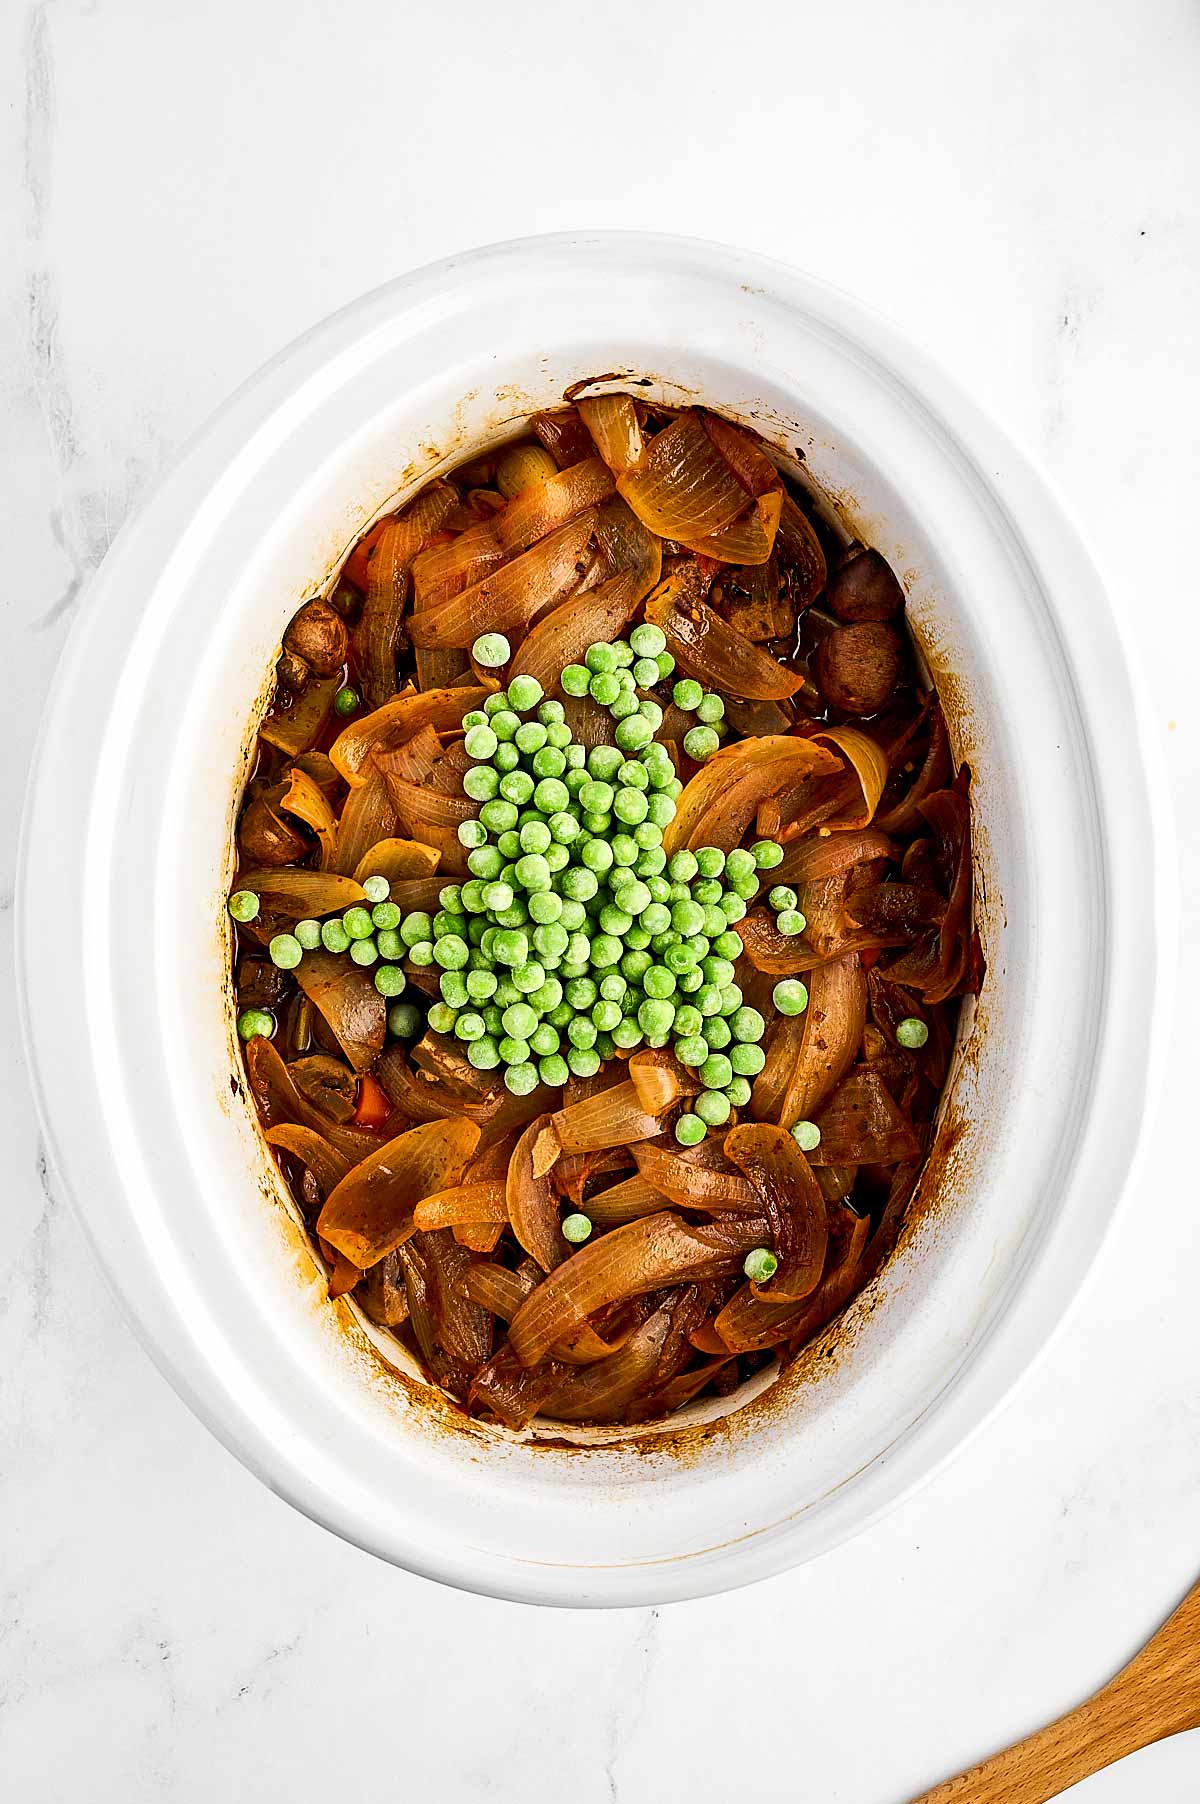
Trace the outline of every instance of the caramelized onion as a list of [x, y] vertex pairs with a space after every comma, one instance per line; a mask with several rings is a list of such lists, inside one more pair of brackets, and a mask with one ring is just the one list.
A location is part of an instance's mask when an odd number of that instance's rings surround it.
[[[811, 739], [773, 735], [750, 740], [734, 741], [719, 748], [696, 772], [677, 799], [675, 816], [664, 833], [663, 845], [669, 854], [682, 847], [714, 843], [724, 846], [729, 843], [729, 803], [736, 787], [739, 820], [751, 821], [761, 798], [802, 772], [819, 774], [837, 769], [834, 755]], [[716, 841], [705, 836], [719, 833]], [[734, 838], [740, 839], [744, 826]]]
[[438, 731], [459, 730], [464, 712], [482, 707], [487, 691], [477, 687], [450, 687], [422, 693], [412, 688], [397, 696], [383, 707], [354, 721], [342, 731], [331, 747], [329, 755], [338, 772], [352, 788], [367, 781], [370, 772], [367, 767], [375, 749], [397, 745], [427, 725]]
[[746, 492], [706, 431], [698, 412], [685, 412], [650, 440], [638, 464], [617, 478], [618, 490], [647, 527], [663, 538], [687, 544], [695, 538], [719, 532], [743, 510]]
[[306, 749], [317, 737], [331, 710], [334, 696], [341, 684], [340, 676], [309, 682], [303, 692], [289, 708], [270, 714], [260, 725], [258, 736], [293, 758]]
[[888, 757], [878, 742], [864, 731], [850, 726], [842, 726], [813, 733], [811, 738], [818, 743], [836, 747], [853, 770], [861, 788], [862, 805], [851, 810], [849, 817], [830, 823], [835, 828], [861, 829], [869, 825], [874, 816], [888, 778]]
[[619, 476], [632, 469], [639, 461], [645, 449], [643, 436], [633, 399], [625, 393], [582, 398], [577, 404], [578, 411], [604, 463], [612, 473]]
[[668, 1200], [680, 1207], [702, 1210], [758, 1211], [761, 1207], [759, 1196], [753, 1185], [723, 1160], [724, 1169], [711, 1169], [646, 1142], [633, 1149], [641, 1176]]
[[751, 1217], [744, 1234], [711, 1235], [709, 1230], [691, 1228], [670, 1211], [628, 1223], [584, 1245], [545, 1279], [522, 1306], [510, 1327], [510, 1344], [524, 1366], [532, 1366], [545, 1358], [556, 1341], [565, 1340], [603, 1305], [643, 1294], [670, 1283], [725, 1276], [738, 1269], [740, 1258], [755, 1245]]
[[302, 1162], [314, 1176], [323, 1198], [331, 1192], [350, 1169], [350, 1160], [323, 1135], [310, 1128], [294, 1123], [280, 1123], [266, 1130], [265, 1137], [269, 1145], [283, 1150]]
[[769, 561], [773, 550], [782, 508], [782, 493], [777, 491], [761, 497], [720, 532], [692, 540], [691, 548], [697, 553], [730, 564], [741, 566], [762, 566]]
[[238, 887], [251, 891], [266, 900], [271, 912], [294, 920], [316, 918], [342, 911], [365, 900], [365, 892], [360, 883], [346, 876], [295, 867], [273, 867], [239, 873]]
[[379, 875], [388, 879], [389, 883], [431, 877], [436, 870], [438, 862], [436, 850], [418, 841], [404, 838], [389, 837], [376, 842], [363, 854], [355, 871], [355, 880], [360, 883], [370, 876]]
[[364, 1271], [397, 1247], [414, 1231], [414, 1209], [420, 1199], [452, 1186], [479, 1143], [479, 1128], [466, 1120], [425, 1123], [400, 1134], [350, 1170], [325, 1202], [316, 1225], [321, 1236]]
[[810, 1157], [813, 1164], [890, 1164], [915, 1158], [921, 1149], [910, 1120], [894, 1100], [873, 1064], [854, 1067], [840, 1082], [823, 1108], [813, 1117], [821, 1131], [821, 1141]]
[[619, 1350], [608, 1357], [564, 1375], [544, 1403], [543, 1410], [548, 1417], [559, 1420], [604, 1422], [619, 1418], [637, 1393], [653, 1374], [669, 1330], [671, 1318], [669, 1309], [663, 1307], [633, 1332]]
[[527, 631], [546, 611], [568, 596], [580, 581], [588, 543], [596, 524], [595, 509], [588, 510], [457, 596], [412, 616], [412, 634], [415, 645], [469, 647], [480, 633], [488, 631], [510, 633]]
[[524, 639], [509, 667], [508, 679], [520, 673], [535, 677], [548, 695], [561, 696], [561, 673], [566, 666], [580, 662], [588, 647], [597, 641], [608, 643], [621, 637], [627, 624], [646, 592], [635, 572], [624, 570], [598, 586], [560, 604], [545, 616]]
[[741, 1169], [760, 1199], [771, 1228], [779, 1267], [770, 1284], [770, 1297], [778, 1301], [798, 1301], [815, 1289], [824, 1268], [828, 1239], [825, 1201], [806, 1158], [791, 1134], [781, 1127], [747, 1122], [728, 1131], [724, 1148], [729, 1159]]
[[861, 1046], [866, 1014], [866, 980], [858, 957], [854, 955], [831, 962], [813, 971], [808, 980], [809, 1008], [798, 1018], [802, 1023], [799, 1051], [776, 1119], [787, 1129], [800, 1120], [812, 1120], [841, 1080]]
[[508, 1171], [506, 1183], [507, 1212], [516, 1238], [525, 1251], [546, 1271], [552, 1271], [562, 1260], [567, 1249], [561, 1234], [559, 1204], [546, 1173], [535, 1175], [533, 1155], [536, 1141], [549, 1124], [549, 1117], [543, 1115], [531, 1122], [517, 1142]]
[[646, 603], [646, 618], [659, 626], [667, 638], [667, 646], [681, 670], [723, 693], [752, 700], [782, 700], [795, 694], [804, 686], [803, 676], [784, 667], [722, 619], [716, 611], [700, 599], [683, 606], [678, 603], [679, 586], [675, 578], [668, 578]]
[[642, 1106], [635, 1083], [626, 1080], [589, 1098], [556, 1111], [551, 1118], [561, 1146], [568, 1154], [626, 1145], [658, 1135], [662, 1130], [662, 1120]]
[[317, 834], [321, 849], [321, 869], [326, 872], [332, 868], [335, 856], [337, 824], [331, 805], [324, 792], [309, 774], [295, 766], [288, 772], [289, 780], [287, 793], [279, 800], [278, 809], [299, 818]]
[[612, 476], [599, 457], [591, 457], [522, 490], [491, 523], [500, 548], [508, 555], [527, 548], [575, 519], [586, 510], [593, 508], [614, 494]]
[[423, 1198], [416, 1206], [414, 1213], [415, 1226], [420, 1230], [427, 1231], [462, 1225], [506, 1224], [508, 1219], [503, 1179], [493, 1178], [482, 1181], [463, 1183]]
[[386, 1026], [386, 1004], [368, 973], [360, 966], [323, 950], [307, 952], [296, 970], [296, 978], [302, 989], [323, 1016], [353, 1068], [360, 1073], [369, 1069], [382, 1049]]

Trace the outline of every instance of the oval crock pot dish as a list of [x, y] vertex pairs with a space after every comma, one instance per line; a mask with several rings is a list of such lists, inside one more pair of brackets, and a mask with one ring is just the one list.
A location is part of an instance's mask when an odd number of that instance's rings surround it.
[[[501, 1596], [576, 1606], [657, 1602], [742, 1584], [825, 1552], [924, 1482], [1003, 1397], [1062, 1318], [1111, 1221], [1145, 1122], [1162, 984], [1161, 806], [1128, 654], [1096, 571], [1046, 484], [968, 400], [873, 314], [816, 281], [744, 252], [666, 238], [577, 233], [460, 255], [364, 297], [281, 354], [220, 411], [123, 531], [90, 586], [53, 686], [30, 791], [17, 904], [24, 1027], [51, 1163], [135, 1329], [184, 1399], [267, 1485], [320, 1523], [405, 1568]], [[641, 457], [675, 428], [706, 461], [687, 516], [650, 515]], [[419, 1199], [372, 1244], [374, 1186], [344, 1181], [370, 1155], [405, 1146]], [[807, 1066], [826, 1007], [845, 1031], [837, 1085]], [[569, 645], [520, 605], [595, 620]], [[773, 738], [796, 764], [780, 788], [755, 763]], [[52, 899], [65, 896], [88, 931], [62, 939]], [[806, 825], [804, 796], [833, 790], [836, 812]], [[432, 705], [434, 716], [392, 736], [397, 716]], [[963, 900], [969, 814], [973, 930]], [[854, 885], [820, 863], [851, 854]]]
[[548, 1422], [639, 1425], [704, 1398], [730, 1398], [807, 1347], [882, 1268], [896, 1245], [933, 1136], [963, 995], [978, 992], [983, 959], [972, 923], [969, 770], [955, 767], [936, 688], [919, 672], [894, 571], [782, 472], [760, 439], [709, 409], [671, 408], [611, 389], [533, 416], [521, 436], [460, 462], [361, 537], [326, 594], [306, 600], [288, 623], [237, 822], [233, 970], [246, 1076], [264, 1130], [327, 1273], [329, 1300], [350, 1296], [462, 1410], [513, 1431]]

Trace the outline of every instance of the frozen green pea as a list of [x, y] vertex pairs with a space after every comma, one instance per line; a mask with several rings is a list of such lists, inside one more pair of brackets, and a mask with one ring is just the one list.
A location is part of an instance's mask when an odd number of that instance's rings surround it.
[[705, 694], [695, 711], [700, 722], [709, 726], [715, 726], [724, 718], [725, 706], [721, 697], [713, 692]]
[[789, 937], [795, 937], [803, 932], [807, 924], [806, 917], [796, 909], [784, 909], [776, 918], [775, 926], [782, 935]]
[[495, 669], [507, 663], [511, 656], [511, 648], [506, 637], [502, 633], [491, 632], [480, 635], [475, 641], [471, 650], [471, 655], [475, 662], [484, 668]]
[[387, 1012], [387, 1023], [389, 1031], [397, 1038], [412, 1038], [420, 1031], [421, 1017], [418, 1008], [412, 1002], [401, 1002], [393, 1005]]
[[467, 1053], [468, 1060], [474, 1068], [481, 1070], [492, 1070], [500, 1064], [500, 1056], [496, 1039], [490, 1031], [486, 1031], [483, 1035], [468, 1044]]
[[910, 1050], [919, 1050], [928, 1042], [929, 1030], [925, 1022], [914, 1016], [901, 1020], [896, 1029], [896, 1041], [903, 1047]]
[[820, 1144], [821, 1136], [821, 1131], [817, 1123], [807, 1120], [797, 1122], [792, 1128], [791, 1133], [801, 1150], [807, 1153], [813, 1151]]
[[749, 1103], [751, 1095], [751, 1084], [747, 1078], [738, 1074], [726, 1088], [725, 1093], [734, 1108], [743, 1108]]
[[695, 1113], [690, 1111], [681, 1114], [677, 1119], [674, 1130], [675, 1139], [680, 1144], [687, 1147], [698, 1145], [706, 1136], [707, 1128], [703, 1119]]
[[728, 1121], [731, 1111], [731, 1105], [727, 1095], [720, 1091], [706, 1090], [693, 1100], [693, 1110], [708, 1127], [720, 1127]]
[[808, 1006], [808, 988], [796, 978], [785, 978], [775, 985], [772, 994], [774, 1005], [781, 1014], [792, 1016], [802, 1013]]
[[760, 1044], [751, 1043], [735, 1043], [730, 1049], [728, 1056], [734, 1075], [743, 1078], [753, 1078], [762, 1071], [765, 1061], [765, 1054]]
[[666, 636], [660, 627], [655, 624], [647, 622], [635, 627], [629, 636], [630, 647], [637, 657], [655, 658], [666, 649]]
[[237, 1030], [241, 1040], [248, 1042], [257, 1037], [271, 1038], [275, 1030], [275, 1022], [273, 1016], [267, 1011], [252, 1008], [246, 1010], [238, 1017]]
[[747, 1254], [743, 1266], [746, 1277], [756, 1284], [764, 1284], [772, 1278], [778, 1269], [778, 1259], [768, 1248], [756, 1248]]

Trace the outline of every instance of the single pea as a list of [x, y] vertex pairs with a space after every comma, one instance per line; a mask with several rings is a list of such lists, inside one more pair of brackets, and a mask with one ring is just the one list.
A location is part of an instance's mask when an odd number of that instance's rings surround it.
[[357, 964], [365, 968], [374, 965], [377, 961], [379, 956], [377, 946], [373, 938], [358, 940], [353, 940], [349, 949], [351, 959]]
[[522, 852], [544, 854], [549, 848], [552, 842], [552, 836], [547, 824], [542, 819], [534, 819], [525, 822], [520, 829], [519, 838]]
[[640, 703], [638, 712], [640, 717], [647, 721], [651, 728], [652, 733], [656, 733], [662, 725], [664, 716], [663, 711], [658, 702], [651, 697], [646, 697]]
[[928, 1042], [929, 1030], [925, 1022], [918, 1018], [909, 1017], [902, 1020], [896, 1028], [896, 1040], [902, 1047], [912, 1050], [918, 1050]]
[[737, 895], [726, 892], [722, 895], [719, 905], [720, 910], [727, 924], [731, 924], [745, 917], [747, 910], [746, 900]]
[[675, 682], [672, 693], [674, 702], [682, 711], [693, 712], [697, 709], [704, 696], [704, 691], [700, 683], [690, 678], [685, 678]]
[[720, 742], [718, 734], [709, 726], [695, 726], [684, 735], [683, 746], [685, 753], [696, 762], [704, 762], [717, 750]]
[[521, 1062], [508, 1066], [504, 1073], [504, 1083], [510, 1093], [521, 1096], [530, 1094], [538, 1085], [538, 1070], [531, 1062]]
[[260, 913], [260, 899], [256, 893], [244, 889], [231, 894], [227, 905], [229, 913], [236, 922], [245, 923], [253, 921]]
[[595, 1048], [582, 1048], [573, 1046], [567, 1054], [567, 1061], [570, 1071], [578, 1077], [584, 1078], [593, 1076], [600, 1070], [601, 1058]]
[[470, 727], [465, 735], [464, 746], [469, 757], [478, 762], [485, 762], [491, 758], [496, 751], [498, 742], [496, 733], [493, 728], [485, 725]]
[[616, 965], [623, 954], [623, 948], [619, 939], [609, 934], [601, 933], [592, 941], [589, 958], [589, 962], [594, 968], [603, 969]]
[[528, 1062], [530, 1054], [528, 1043], [524, 1038], [506, 1034], [500, 1039], [499, 1050], [503, 1063], [510, 1065], [518, 1065]]
[[773, 840], [764, 839], [755, 843], [751, 849], [752, 854], [759, 869], [773, 869], [781, 863], [784, 855], [783, 848]]
[[601, 706], [609, 706], [616, 701], [621, 691], [621, 686], [617, 675], [609, 673], [601, 673], [591, 677], [589, 688], [591, 696]]
[[639, 712], [619, 721], [615, 729], [614, 736], [617, 745], [623, 752], [635, 752], [647, 746], [652, 739], [654, 730], [650, 722], [643, 713]]
[[493, 944], [493, 954], [496, 962], [514, 968], [522, 966], [528, 962], [529, 950], [529, 942], [525, 932], [519, 929], [503, 929], [496, 934]]
[[471, 656], [476, 663], [485, 668], [496, 669], [507, 663], [511, 656], [511, 648], [507, 639], [503, 634], [496, 632], [489, 632], [481, 635], [476, 639], [471, 649]]
[[653, 901], [642, 911], [641, 924], [651, 934], [661, 933], [671, 926], [671, 911], [663, 902]]
[[695, 854], [687, 848], [681, 848], [672, 854], [666, 868], [672, 882], [690, 883], [698, 874], [698, 866]]
[[583, 976], [567, 981], [565, 988], [565, 997], [572, 1007], [580, 1011], [590, 1010], [598, 998], [599, 992], [597, 983], [590, 976]]
[[538, 709], [538, 718], [540, 722], [548, 727], [563, 723], [565, 716], [565, 711], [562, 703], [556, 699], [550, 698], [542, 702]]
[[394, 932], [399, 926], [402, 918], [401, 911], [397, 905], [388, 900], [375, 903], [371, 911], [372, 922], [376, 928]]
[[705, 1017], [713, 1017], [721, 1013], [721, 989], [717, 984], [703, 982], [703, 974], [701, 971], [701, 984], [694, 992], [696, 1005]]
[[585, 665], [570, 665], [562, 670], [560, 681], [565, 694], [574, 697], [582, 697], [587, 695], [592, 673]]
[[434, 963], [434, 942], [430, 940], [423, 940], [409, 947], [409, 961], [414, 967], [419, 969], [431, 967]]
[[474, 1011], [464, 1010], [456, 1019], [454, 1030], [456, 1037], [467, 1043], [479, 1040], [486, 1035], [486, 1024], [481, 1014]]
[[620, 722], [639, 713], [639, 702], [635, 691], [623, 689], [609, 706], [609, 712], [614, 721]]
[[658, 673], [658, 680], [663, 681], [670, 677], [674, 672], [676, 665], [673, 655], [665, 650], [657, 654], [655, 661]]
[[475, 1002], [488, 1002], [495, 994], [498, 981], [495, 972], [482, 968], [468, 969], [464, 980], [468, 997]]
[[780, 1013], [789, 1016], [794, 1016], [803, 1012], [808, 1006], [808, 992], [806, 987], [799, 979], [785, 978], [775, 985], [772, 994], [773, 1002]]
[[703, 1031], [712, 1051], [724, 1051], [732, 1042], [732, 1034], [727, 1020], [724, 1016], [719, 1015], [704, 1019]]
[[740, 957], [744, 949], [740, 936], [731, 930], [727, 929], [713, 936], [711, 949], [714, 954], [729, 960], [734, 960]]
[[734, 1075], [741, 1078], [755, 1078], [761, 1071], [765, 1063], [765, 1054], [761, 1045], [753, 1043], [734, 1043], [728, 1054]]
[[630, 880], [621, 885], [621, 907], [634, 917], [642, 916], [646, 908], [651, 905], [651, 894], [646, 884], [635, 875]]
[[618, 667], [618, 656], [613, 645], [603, 642], [594, 642], [586, 651], [584, 661], [589, 673], [596, 674], [614, 672]]
[[[628, 825], [636, 826], [646, 819], [648, 812], [648, 798], [639, 790], [623, 787], [618, 790], [614, 799], [613, 812], [618, 820]], [[634, 841], [634, 857], [636, 857], [638, 849]]]
[[648, 996], [640, 1006], [637, 1013], [638, 1024], [647, 1036], [657, 1036], [670, 1034], [673, 1025], [675, 1013], [674, 1005], [668, 1000]]
[[514, 891], [507, 882], [499, 879], [484, 885], [483, 898], [486, 908], [493, 913], [500, 913], [512, 906], [514, 899]]
[[563, 998], [563, 985], [556, 976], [547, 975], [543, 983], [528, 993], [528, 1002], [544, 1017], [559, 1006]]
[[245, 1010], [238, 1018], [237, 1030], [241, 1039], [247, 1042], [256, 1037], [271, 1038], [275, 1031], [275, 1022], [270, 1012], [253, 1008]]
[[589, 1016], [575, 1015], [566, 1027], [567, 1037], [572, 1047], [582, 1049], [588, 1049], [594, 1046], [597, 1034], [597, 1028]]
[[497, 1042], [502, 1035], [502, 1009], [493, 1001], [484, 1006], [481, 1011], [484, 1017], [488, 1032]]
[[730, 1026], [734, 1038], [740, 1042], [758, 1042], [765, 1032], [765, 1019], [758, 1010], [748, 1006], [744, 1006], [735, 1011], [730, 1020]]
[[386, 998], [396, 998], [404, 992], [406, 980], [403, 973], [395, 965], [385, 964], [376, 971], [374, 981], [376, 990]]
[[643, 949], [630, 947], [624, 954], [620, 962], [620, 971], [630, 983], [639, 982], [653, 961], [649, 952]]
[[334, 953], [344, 953], [350, 945], [350, 936], [341, 920], [333, 919], [322, 922], [321, 930], [321, 942], [325, 949]]
[[342, 916], [342, 923], [351, 940], [364, 939], [370, 937], [373, 931], [373, 925], [370, 914], [365, 908], [355, 905], [345, 911]]
[[674, 902], [671, 911], [672, 924], [676, 931], [685, 936], [702, 933], [705, 922], [704, 908], [689, 898]]
[[293, 929], [294, 936], [305, 951], [316, 949], [321, 943], [321, 925], [319, 921], [312, 919], [305, 919], [297, 922]]
[[589, 1217], [580, 1212], [573, 1212], [564, 1218], [561, 1225], [562, 1236], [571, 1244], [580, 1244], [586, 1241], [592, 1233], [593, 1224]]
[[[540, 926], [558, 924], [564, 904], [562, 898], [553, 891], [536, 892], [529, 897], [527, 904], [531, 919]], [[547, 861], [554, 870], [548, 851]]]
[[532, 944], [540, 959], [561, 959], [566, 953], [570, 937], [566, 929], [557, 920], [535, 925], [532, 935]]
[[731, 983], [734, 978], [734, 967], [731, 961], [726, 960], [710, 953], [702, 962], [702, 969], [706, 982], [722, 987]]
[[397, 1038], [411, 1038], [419, 1032], [421, 1025], [421, 1015], [416, 1005], [410, 1002], [394, 1003], [387, 1013], [387, 1025], [390, 1032]]
[[636, 684], [641, 688], [645, 689], [652, 688], [659, 680], [659, 673], [657, 663], [654, 659], [646, 657], [637, 659], [632, 668]]
[[790, 909], [795, 910], [798, 904], [798, 899], [796, 891], [788, 885], [776, 885], [769, 890], [767, 897], [767, 901], [770, 908], [777, 913]]
[[398, 932], [393, 929], [380, 928], [375, 937], [376, 945], [381, 958], [397, 961], [405, 957], [407, 949]]
[[434, 941], [434, 960], [444, 970], [462, 970], [467, 964], [470, 950], [468, 945], [458, 933], [452, 932], [443, 935]]
[[749, 1103], [751, 1095], [751, 1085], [748, 1079], [740, 1075], [736, 1075], [730, 1084], [726, 1086], [725, 1093], [731, 1104], [735, 1108], [743, 1108]]
[[791, 1132], [801, 1150], [807, 1153], [815, 1150], [820, 1143], [821, 1137], [821, 1130], [815, 1122], [808, 1120], [803, 1120], [798, 1122], [792, 1127]]
[[616, 781], [620, 786], [644, 791], [649, 788], [649, 776], [645, 765], [636, 759], [624, 759], [615, 773]]
[[731, 1105], [727, 1095], [720, 1091], [706, 1090], [693, 1100], [693, 1110], [708, 1127], [720, 1127], [728, 1121], [731, 1111]]
[[754, 1283], [763, 1284], [769, 1281], [778, 1270], [778, 1259], [768, 1248], [756, 1248], [747, 1254], [743, 1266], [746, 1277]]
[[565, 844], [571, 844], [580, 832], [578, 819], [570, 812], [571, 794], [565, 784], [557, 778], [545, 778], [537, 784], [533, 800], [540, 813], [547, 818], [553, 838]]
[[680, 1144], [688, 1147], [698, 1145], [706, 1136], [707, 1128], [703, 1119], [691, 1111], [680, 1114], [675, 1124], [674, 1133], [676, 1141]]
[[712, 847], [701, 847], [695, 854], [699, 873], [702, 879], [716, 879], [721, 877], [725, 868], [725, 855], [720, 849]]
[[[618, 831], [613, 833], [610, 842], [614, 860], [618, 864], [626, 867], [631, 871], [641, 853], [636, 840], [630, 833]], [[630, 796], [640, 802], [643, 798], [630, 791], [621, 791], [622, 795]]]
[[775, 924], [778, 931], [788, 937], [795, 937], [803, 932], [807, 924], [806, 917], [796, 909], [785, 909], [777, 916]]
[[494, 1035], [489, 1031], [468, 1044], [467, 1053], [468, 1060], [474, 1068], [482, 1070], [494, 1069], [500, 1062], [499, 1050]]
[[622, 668], [630, 666], [634, 660], [634, 652], [627, 641], [619, 639], [612, 642], [612, 648], [617, 668]]
[[491, 800], [498, 793], [499, 775], [491, 766], [482, 765], [472, 767], [465, 772], [462, 780], [465, 793], [472, 799], [481, 803]]
[[543, 854], [534, 852], [523, 855], [516, 865], [516, 877], [519, 884], [527, 891], [532, 892], [550, 890], [552, 881], [552, 874]]
[[[514, 802], [506, 797], [499, 795], [484, 803], [479, 812], [479, 820], [486, 830], [497, 835], [515, 828], [518, 820], [518, 809]], [[470, 869], [475, 870], [475, 863], [468, 859]], [[475, 873], [484, 876], [486, 871], [480, 870]], [[502, 783], [508, 779], [500, 778], [497, 783]]]
[[578, 800], [580, 805], [587, 813], [598, 814], [610, 811], [614, 800], [614, 790], [611, 784], [605, 781], [599, 781], [593, 778], [588, 781], [579, 792]]
[[614, 936], [620, 940], [633, 924], [633, 917], [615, 903], [608, 903], [602, 909], [599, 916], [599, 924], [604, 934]]
[[579, 931], [571, 934], [566, 955], [566, 959], [573, 963], [582, 964], [584, 968], [583, 974], [587, 974], [591, 945], [586, 933]]
[[280, 969], [292, 969], [299, 965], [303, 956], [303, 948], [300, 942], [292, 933], [282, 933], [273, 937], [269, 942], [268, 951], [272, 962]]
[[733, 882], [755, 877], [757, 867], [752, 853], [741, 848], [736, 848], [727, 855], [725, 865], [725, 874], [728, 881]]
[[521, 753], [531, 759], [547, 744], [547, 730], [540, 722], [528, 721], [521, 726], [514, 737], [514, 742]]
[[[661, 846], [661, 830], [648, 820], [635, 829], [635, 840], [640, 845], [644, 845], [645, 836], [652, 833], [655, 837], [653, 843], [645, 846], [635, 868], [638, 876], [643, 877], [651, 888], [652, 900], [664, 900], [663, 896], [654, 891], [651, 880], [660, 877], [666, 866], [666, 855]], [[651, 797], [651, 806], [656, 798]]]
[[721, 696], [709, 691], [695, 709], [699, 722], [709, 726], [715, 726], [724, 718], [725, 706]]
[[611, 1032], [619, 1023], [622, 1018], [622, 1010], [619, 1003], [601, 999], [594, 1006], [591, 1013], [593, 1023], [599, 1032]]
[[334, 710], [339, 716], [346, 717], [355, 713], [360, 704], [360, 696], [354, 688], [349, 686], [342, 686], [335, 694], [333, 704]]
[[560, 778], [566, 767], [563, 751], [552, 744], [546, 744], [535, 751], [531, 759], [531, 771], [538, 780]]
[[677, 987], [676, 975], [663, 965], [653, 964], [644, 974], [643, 985], [648, 997], [655, 1000], [665, 1000], [674, 995]]
[[510, 706], [513, 710], [523, 713], [533, 710], [542, 700], [545, 695], [542, 686], [538, 679], [529, 674], [519, 674], [509, 683], [507, 693]]
[[724, 1088], [735, 1075], [729, 1058], [723, 1053], [712, 1053], [701, 1066], [698, 1074], [702, 1083], [706, 1088], [715, 1090]]
[[741, 988], [735, 983], [720, 986], [721, 1006], [721, 1014], [728, 1018], [743, 1006], [743, 994]]
[[527, 1041], [538, 1026], [538, 1015], [528, 1003], [522, 1001], [513, 1003], [503, 1011], [502, 1022], [505, 1034], [511, 1038], [522, 1041]]
[[521, 769], [515, 769], [505, 773], [500, 782], [500, 795], [520, 808], [529, 803], [534, 794], [535, 784], [531, 774]]
[[647, 819], [654, 825], [662, 829], [668, 827], [674, 819], [676, 810], [673, 800], [659, 789], [648, 797], [648, 812]]
[[503, 775], [508, 774], [519, 767], [521, 754], [515, 744], [511, 742], [504, 742], [498, 746], [492, 760], [493, 767]]
[[653, 623], [641, 623], [629, 634], [629, 643], [636, 656], [652, 658], [656, 657], [666, 649], [666, 637], [661, 628]]
[[540, 1082], [550, 1087], [560, 1088], [567, 1083], [570, 1073], [566, 1060], [555, 1052], [539, 1056], [537, 1068]]

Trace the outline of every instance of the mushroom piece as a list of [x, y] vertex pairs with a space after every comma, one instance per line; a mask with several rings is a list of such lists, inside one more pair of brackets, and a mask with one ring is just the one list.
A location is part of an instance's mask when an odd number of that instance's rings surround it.
[[891, 567], [876, 550], [860, 546], [853, 546], [831, 580], [827, 594], [827, 606], [838, 618], [848, 623], [879, 622], [890, 620], [904, 608], [904, 593]]
[[293, 618], [284, 636], [283, 643], [284, 651], [303, 660], [311, 670], [324, 677], [334, 675], [345, 663], [348, 645], [347, 627], [341, 616], [327, 601], [317, 599], [306, 603]]
[[278, 816], [260, 796], [250, 803], [243, 814], [238, 833], [239, 846], [246, 863], [256, 867], [265, 866], [276, 867], [294, 863], [304, 857], [309, 849], [309, 841]]
[[277, 681], [280, 689], [293, 696], [298, 696], [304, 691], [310, 676], [310, 669], [305, 660], [292, 651], [284, 650], [277, 661], [276, 670]]
[[822, 694], [831, 707], [847, 715], [864, 716], [876, 714], [886, 705], [901, 672], [902, 658], [901, 639], [893, 627], [879, 622], [865, 621], [833, 629], [820, 643], [814, 660], [814, 674]]

